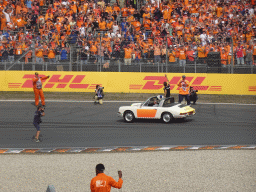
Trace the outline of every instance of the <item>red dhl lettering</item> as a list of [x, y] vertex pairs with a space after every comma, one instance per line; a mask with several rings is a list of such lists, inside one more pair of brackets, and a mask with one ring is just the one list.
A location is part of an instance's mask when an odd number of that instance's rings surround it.
[[[71, 75], [66, 75], [62, 78], [61, 79], [61, 75], [52, 75], [49, 80], [42, 80], [43, 88], [52, 88], [57, 84], [56, 88], [65, 88], [72, 79], [74, 76], [74, 78], [70, 85], [69, 84], [69, 88], [76, 89], [85, 89], [91, 84], [81, 84], [82, 81], [85, 77], [85, 75], [75, 75], [77, 76]], [[27, 79], [22, 86], [22, 88], [33, 88], [32, 77], [33, 79], [34, 75], [28, 74], [27, 74], [23, 76], [23, 79]], [[45, 77], [45, 75], [38, 75], [41, 77]], [[44, 81], [45, 82], [48, 81], [46, 85], [44, 85]]]
[[[146, 77], [142, 80], [147, 80], [147, 81], [143, 87], [142, 89], [155, 90], [157, 90], [163, 88], [163, 83], [167, 80], [165, 77], [161, 76], [144, 76]], [[170, 90], [174, 89], [175, 85], [177, 85], [181, 78], [180, 76], [174, 76], [170, 81]], [[190, 85], [193, 85], [195, 87], [194, 85], [201, 85], [204, 80], [207, 77], [196, 77], [192, 84]], [[195, 86], [199, 88], [200, 87], [200, 90], [206, 90], [210, 87], [209, 86]], [[191, 83], [194, 78], [195, 77], [186, 77], [186, 81], [187, 79]], [[135, 85], [131, 86], [130, 85], [130, 89], [134, 89]], [[139, 88], [137, 87], [136, 87], [137, 89]], [[178, 88], [177, 89], [178, 91]]]

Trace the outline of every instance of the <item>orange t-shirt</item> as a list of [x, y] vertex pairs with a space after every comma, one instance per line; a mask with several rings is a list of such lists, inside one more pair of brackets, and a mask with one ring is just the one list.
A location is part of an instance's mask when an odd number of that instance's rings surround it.
[[186, 80], [183, 81], [182, 79], [181, 82], [180, 80], [178, 84], [177, 84], [179, 88], [179, 94], [182, 95], [188, 95], [189, 93], [189, 82]]
[[171, 51], [169, 54], [169, 62], [175, 62], [176, 61], [175, 58], [175, 52]]
[[227, 65], [228, 55], [227, 53], [221, 53], [221, 64]]
[[104, 21], [99, 23], [99, 27], [101, 30], [105, 30], [106, 28], [106, 22]]
[[90, 185], [91, 192], [110, 192], [111, 188], [112, 187], [120, 189], [122, 187], [123, 181], [120, 177], [117, 183], [112, 177], [108, 176], [103, 173], [98, 173], [97, 176], [92, 179]]
[[17, 46], [16, 51], [16, 55], [21, 55], [22, 53], [22, 46]]
[[43, 49], [40, 49], [36, 50], [36, 56], [40, 58], [43, 58]]
[[139, 31], [141, 26], [141, 23], [139, 21], [135, 21], [134, 23], [133, 21], [133, 25], [136, 31]]
[[130, 48], [124, 48], [125, 53], [125, 57], [123, 58], [127, 59], [130, 59], [132, 54], [132, 49]]
[[205, 50], [204, 52], [203, 48], [199, 47], [197, 48], [198, 50], [198, 57], [200, 58], [204, 58], [205, 56]]
[[127, 17], [128, 15], [128, 9], [124, 7], [124, 8], [121, 9], [122, 15], [123, 17]]
[[184, 49], [180, 49], [179, 54], [179, 59], [182, 60], [186, 60], [186, 51]]
[[48, 52], [48, 58], [51, 59], [55, 58], [55, 54], [54, 50], [50, 49]]

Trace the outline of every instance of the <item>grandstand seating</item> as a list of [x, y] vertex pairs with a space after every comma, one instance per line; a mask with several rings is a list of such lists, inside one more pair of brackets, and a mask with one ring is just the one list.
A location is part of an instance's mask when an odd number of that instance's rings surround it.
[[207, 53], [212, 52], [219, 52], [221, 57], [221, 63], [223, 67], [231, 64], [238, 65], [253, 65], [256, 58], [256, 21], [254, 9], [255, 5], [254, 0], [240, 1], [188, 0], [171, 0], [167, 1], [155, 0], [138, 0], [132, 1], [98, 0], [93, 1], [83, 0], [23, 0], [19, 1], [1, 0], [0, 5], [1, 14], [0, 49], [1, 62], [35, 62], [39, 63], [80, 62], [84, 64], [100, 62], [105, 67], [109, 67], [110, 63], [122, 62], [126, 65], [141, 63], [154, 64], [158, 63], [182, 66], [196, 63], [207, 64]]

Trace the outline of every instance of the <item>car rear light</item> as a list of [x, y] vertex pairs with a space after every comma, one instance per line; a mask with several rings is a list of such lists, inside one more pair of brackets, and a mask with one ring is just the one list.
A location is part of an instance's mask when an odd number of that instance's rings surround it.
[[187, 113], [180, 113], [180, 115], [187, 115]]
[[190, 115], [194, 114], [193, 113], [193, 110], [192, 112], [187, 113]]

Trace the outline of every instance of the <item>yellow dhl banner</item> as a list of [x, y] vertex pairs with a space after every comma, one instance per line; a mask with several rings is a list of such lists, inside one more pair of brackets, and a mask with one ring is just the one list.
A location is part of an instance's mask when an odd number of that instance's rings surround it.
[[[98, 84], [104, 87], [105, 92], [141, 93], [163, 93], [163, 84], [166, 80], [164, 73], [147, 73], [125, 72], [54, 72], [42, 71], [38, 73], [41, 77], [50, 75], [49, 79], [43, 81], [43, 90], [51, 92], [94, 92], [96, 84]], [[194, 88], [199, 90], [199, 94], [221, 94], [244, 95], [256, 95], [256, 74], [210, 74], [200, 73], [196, 74], [192, 73], [186, 73], [186, 78]], [[0, 71], [0, 78], [1, 82], [0, 91], [33, 91], [32, 84], [32, 79], [34, 76], [34, 71]], [[170, 82], [171, 93], [178, 93], [178, 88], [177, 84], [183, 74], [181, 73], [168, 73], [167, 76]]]

